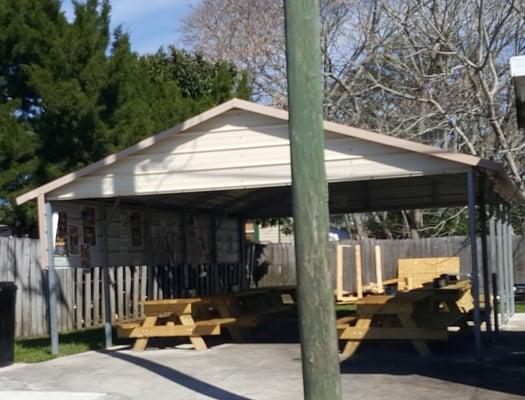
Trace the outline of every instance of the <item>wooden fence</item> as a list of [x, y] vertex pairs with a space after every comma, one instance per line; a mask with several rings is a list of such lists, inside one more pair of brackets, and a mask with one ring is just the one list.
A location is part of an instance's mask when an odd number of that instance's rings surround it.
[[[447, 237], [399, 240], [383, 240], [367, 239], [359, 241], [361, 248], [363, 283], [376, 282], [374, 245], [380, 245], [381, 251], [383, 280], [397, 277], [397, 259], [404, 258], [454, 256], [459, 256], [461, 261], [461, 273], [466, 274], [470, 273], [471, 263], [471, 255], [468, 237], [460, 236]], [[257, 255], [258, 261], [253, 270], [253, 275], [258, 286], [292, 285], [296, 284], [294, 247], [291, 243], [261, 246]], [[525, 248], [522, 236], [513, 236], [515, 283], [525, 283]], [[355, 291], [355, 266], [354, 247], [344, 249], [344, 278], [343, 285], [346, 291]], [[335, 255], [336, 245], [331, 241], [329, 251], [329, 268], [335, 285], [336, 260]], [[481, 260], [481, 243], [478, 237], [478, 260]], [[356, 241], [341, 241], [347, 244], [356, 244]]]
[[[173, 266], [117, 266], [109, 268], [110, 282], [110, 300], [113, 322], [141, 317], [143, 313], [141, 302], [147, 299], [158, 299], [224, 293], [232, 290], [236, 287], [243, 289], [249, 286], [249, 274], [237, 264], [211, 264], [195, 265], [182, 264]], [[13, 281], [17, 286], [16, 327], [16, 335], [26, 337], [44, 335], [48, 333], [46, 294], [47, 290], [47, 272], [40, 269], [39, 254], [39, 242], [33, 239], [17, 238], [0, 238], [0, 281]], [[102, 279], [104, 270], [100, 266], [86, 269], [78, 268], [64, 268], [56, 270], [58, 286], [57, 309], [57, 319], [60, 332], [101, 326], [104, 320], [103, 293]]]
[[[242, 269], [240, 264], [219, 264], [160, 266], [118, 266], [110, 268], [110, 299], [113, 321], [130, 319], [142, 316], [141, 300], [169, 298], [229, 292], [237, 286], [241, 289], [249, 287], [253, 278], [260, 286], [295, 285], [295, 261], [293, 244], [273, 244], [268, 246], [250, 245], [246, 248], [247, 267]], [[16, 336], [35, 336], [48, 334], [46, 295], [46, 272], [40, 268], [38, 240], [21, 238], [0, 238], [0, 281], [14, 281], [18, 288], [16, 314]], [[58, 322], [60, 332], [100, 326], [104, 319], [102, 277], [103, 269], [98, 267], [88, 269], [74, 268], [57, 269], [58, 285]], [[375, 280], [374, 247], [377, 243], [382, 249], [383, 278], [388, 279], [397, 276], [397, 260], [401, 258], [451, 256], [460, 256], [462, 272], [468, 273], [470, 269], [470, 253], [468, 241], [464, 236], [413, 240], [362, 240], [361, 245], [363, 280], [365, 284]], [[520, 236], [514, 236], [514, 249], [515, 283], [525, 283], [525, 247]], [[344, 249], [344, 286], [346, 290], [354, 290], [355, 279], [353, 249]], [[331, 242], [330, 267], [335, 285], [335, 244]]]

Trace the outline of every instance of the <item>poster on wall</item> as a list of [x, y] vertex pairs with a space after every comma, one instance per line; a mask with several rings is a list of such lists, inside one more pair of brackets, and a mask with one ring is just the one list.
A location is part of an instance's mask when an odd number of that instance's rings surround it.
[[55, 243], [54, 254], [57, 256], [67, 256], [68, 252], [67, 239], [67, 214], [64, 212], [60, 212], [59, 215], [58, 222], [57, 231], [55, 239]]
[[90, 245], [88, 244], [82, 244], [80, 248], [80, 255], [81, 267], [83, 268], [87, 268], [91, 267], [90, 250]]
[[121, 245], [121, 249], [122, 249], [126, 250], [128, 245], [129, 239], [129, 218], [128, 213], [124, 212], [120, 214], [119, 239], [120, 238]]
[[142, 217], [141, 213], [137, 212], [131, 212], [130, 217], [131, 243], [132, 247], [142, 247]]
[[83, 239], [83, 243], [89, 245], [96, 245], [96, 232], [95, 225], [96, 223], [95, 208], [89, 207], [90, 208], [85, 208], [82, 212]]
[[80, 227], [79, 225], [70, 224], [68, 227], [68, 233], [69, 241], [68, 239], [69, 254], [72, 255], [79, 255], [80, 253], [80, 246], [81, 242], [80, 237], [81, 232]]

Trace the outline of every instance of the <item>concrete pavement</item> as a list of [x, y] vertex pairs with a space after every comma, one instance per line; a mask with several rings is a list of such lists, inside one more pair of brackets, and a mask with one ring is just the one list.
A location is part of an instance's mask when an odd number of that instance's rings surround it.
[[[127, 350], [85, 353], [36, 364], [19, 364], [0, 369], [0, 400], [118, 400], [129, 399], [152, 400], [170, 399], [263, 400], [289, 400], [302, 398], [302, 385], [300, 351], [295, 334], [288, 338], [284, 336], [268, 339], [268, 334], [263, 332], [260, 338], [244, 344], [219, 343], [204, 352], [184, 349], [153, 349], [138, 353]], [[359, 349], [355, 356], [340, 365], [344, 399], [391, 400], [420, 400], [431, 399], [464, 400], [500, 400], [525, 399], [525, 318], [509, 326], [509, 331], [502, 333], [497, 345], [492, 348], [487, 365], [482, 367], [475, 364], [468, 348], [473, 346], [470, 338], [432, 345], [434, 356], [424, 359], [418, 356], [410, 343], [368, 342]]]
[[[201, 353], [190, 350], [150, 350], [138, 354], [130, 351], [90, 352], [32, 365], [15, 365], [0, 370], [0, 388], [2, 400], [19, 400], [26, 399], [24, 391], [49, 392], [48, 397], [29, 397], [40, 400], [61, 400], [56, 392], [67, 392], [62, 398], [83, 400], [136, 399], [146, 400], [173, 399], [214, 399], [227, 400], [268, 399], [282, 400], [302, 398], [300, 351], [298, 344], [223, 344]], [[379, 362], [374, 361], [373, 348], [366, 357], [359, 356], [342, 364], [342, 379], [345, 398], [380, 399], [459, 399], [495, 400], [504, 399], [525, 399], [525, 373], [506, 374], [492, 369], [477, 369], [470, 363], [444, 363], [440, 361], [422, 361], [411, 355]], [[78, 398], [66, 395], [73, 392], [80, 393]]]

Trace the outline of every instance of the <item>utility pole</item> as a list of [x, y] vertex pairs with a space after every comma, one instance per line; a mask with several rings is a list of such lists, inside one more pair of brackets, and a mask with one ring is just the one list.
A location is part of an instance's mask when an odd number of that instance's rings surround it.
[[341, 400], [341, 387], [338, 354], [333, 291], [329, 273], [327, 256], [329, 216], [328, 207], [328, 194], [324, 161], [324, 138], [322, 108], [321, 54], [320, 47], [320, 9], [318, 0], [285, 0], [285, 15], [290, 139], [292, 178], [292, 193], [296, 260], [304, 394], [305, 399]]

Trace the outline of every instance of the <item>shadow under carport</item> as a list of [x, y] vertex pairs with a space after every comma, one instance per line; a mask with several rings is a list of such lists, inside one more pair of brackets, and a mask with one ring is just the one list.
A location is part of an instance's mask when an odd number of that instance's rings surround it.
[[512, 395], [525, 396], [525, 334], [521, 332], [501, 332], [497, 344], [486, 352], [485, 364], [479, 364], [474, 361], [472, 338], [466, 337], [457, 337], [448, 342], [434, 343], [430, 346], [434, 355], [424, 358], [418, 355], [409, 342], [398, 343], [391, 341], [366, 341], [358, 350], [355, 355], [345, 361], [341, 365], [341, 374], [380, 374], [396, 376], [416, 375]]

